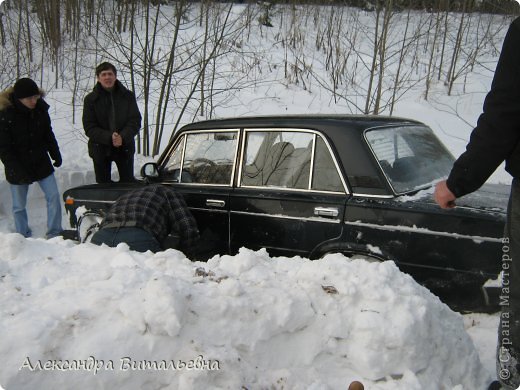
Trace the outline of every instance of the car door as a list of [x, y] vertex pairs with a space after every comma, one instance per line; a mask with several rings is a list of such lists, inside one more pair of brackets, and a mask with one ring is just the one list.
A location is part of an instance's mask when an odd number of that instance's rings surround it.
[[201, 244], [208, 256], [218, 253], [224, 254], [229, 252], [229, 199], [232, 186], [238, 143], [239, 130], [205, 130], [203, 131], [190, 131], [182, 134], [176, 141], [159, 168], [161, 181], [165, 184], [173, 185], [183, 196], [189, 208], [197, 222], [201, 237]]
[[243, 134], [238, 183], [230, 197], [230, 249], [234, 254], [241, 246], [255, 249], [266, 248], [271, 255], [296, 255], [309, 256], [316, 247], [328, 240], [340, 237], [342, 230], [342, 221], [348, 192], [344, 181], [339, 173], [338, 166], [325, 139], [316, 131], [293, 129], [244, 129]]

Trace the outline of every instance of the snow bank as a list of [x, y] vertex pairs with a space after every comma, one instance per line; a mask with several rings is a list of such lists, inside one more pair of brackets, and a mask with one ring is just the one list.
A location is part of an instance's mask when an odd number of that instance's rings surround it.
[[243, 250], [236, 256], [215, 257], [206, 263], [191, 262], [175, 249], [156, 254], [131, 252], [124, 243], [117, 248], [97, 247], [90, 244], [79, 245], [57, 238], [51, 240], [25, 239], [16, 234], [0, 234], [0, 357], [0, 383], [6, 390], [73, 388], [120, 389], [180, 389], [237, 388], [346, 389], [352, 380], [361, 380], [368, 389], [480, 389], [489, 381], [471, 339], [465, 331], [462, 318], [389, 262], [369, 263], [361, 260], [347, 261], [342, 255], [331, 255], [319, 261], [296, 258], [270, 258], [266, 252]]

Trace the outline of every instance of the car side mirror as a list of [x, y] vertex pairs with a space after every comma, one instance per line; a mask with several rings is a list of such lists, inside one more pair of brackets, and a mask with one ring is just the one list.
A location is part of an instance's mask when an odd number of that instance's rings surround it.
[[151, 162], [144, 164], [141, 169], [141, 176], [145, 178], [157, 178], [159, 177], [159, 173], [157, 164], [154, 162]]

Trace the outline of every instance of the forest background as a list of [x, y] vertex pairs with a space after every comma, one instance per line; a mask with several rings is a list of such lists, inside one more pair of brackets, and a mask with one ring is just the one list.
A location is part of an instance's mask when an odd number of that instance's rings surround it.
[[[393, 115], [397, 104], [411, 91], [425, 100], [437, 99], [439, 93], [447, 95], [475, 93], [468, 81], [471, 76], [493, 71], [506, 28], [520, 8], [515, 1], [437, 0], [320, 1], [223, 2], [211, 0], [189, 1], [126, 0], [7, 0], [2, 5], [0, 16], [0, 88], [8, 88], [18, 77], [31, 76], [47, 91], [69, 91], [56, 99], [67, 105], [72, 138], [86, 140], [81, 130], [82, 98], [94, 87], [94, 66], [102, 61], [111, 61], [119, 69], [118, 77], [136, 94], [143, 116], [143, 127], [138, 142], [138, 151], [145, 156], [157, 156], [179, 126], [197, 119], [217, 117], [233, 107], [237, 115], [247, 114], [251, 102], [244, 98], [244, 91], [266, 88], [266, 99], [277, 100], [268, 94], [269, 86], [275, 83], [310, 94], [317, 93], [334, 112]], [[460, 116], [456, 107], [447, 105], [438, 109], [449, 111], [471, 127], [470, 121]], [[479, 92], [485, 91], [489, 86], [482, 86]]]

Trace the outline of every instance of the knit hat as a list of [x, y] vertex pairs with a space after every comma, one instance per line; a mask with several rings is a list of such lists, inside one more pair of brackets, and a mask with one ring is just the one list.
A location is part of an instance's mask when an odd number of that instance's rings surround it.
[[41, 94], [40, 91], [36, 83], [32, 79], [28, 78], [22, 78], [17, 80], [14, 86], [14, 98], [21, 99]]

